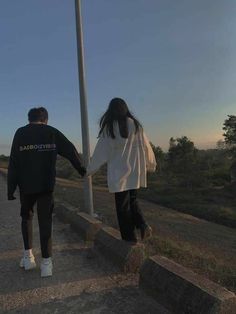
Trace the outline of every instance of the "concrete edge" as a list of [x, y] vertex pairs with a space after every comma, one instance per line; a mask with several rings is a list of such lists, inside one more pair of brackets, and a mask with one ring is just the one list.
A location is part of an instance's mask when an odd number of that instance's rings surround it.
[[63, 221], [70, 224], [73, 229], [86, 241], [94, 242], [94, 249], [103, 256], [115, 265], [119, 267], [122, 271], [127, 272], [137, 273], [142, 265], [145, 258], [144, 245], [139, 243], [135, 245], [133, 245], [121, 239], [119, 231], [113, 228], [106, 226], [100, 221], [83, 212], [78, 212], [75, 208], [65, 204], [56, 205], [55, 212], [58, 218]]
[[106, 226], [100, 229], [96, 235], [94, 244], [95, 250], [99, 251], [103, 255], [122, 270], [122, 271], [127, 272], [135, 273], [139, 272], [140, 268], [144, 261], [145, 257], [144, 249], [144, 245], [140, 243], [132, 244], [121, 239], [119, 231], [111, 227]]
[[73, 229], [82, 236], [82, 238], [86, 241], [94, 241], [96, 235], [102, 226], [102, 222], [94, 218], [87, 214], [82, 212], [79, 212], [74, 208], [67, 205], [61, 204], [56, 206], [55, 211], [55, 212], [59, 219], [70, 224]]
[[170, 310], [174, 313], [219, 314], [236, 314], [236, 295], [232, 292], [215, 283], [172, 261], [167, 258], [156, 255], [147, 259], [141, 268], [139, 286], [149, 295], [153, 297], [161, 304]]

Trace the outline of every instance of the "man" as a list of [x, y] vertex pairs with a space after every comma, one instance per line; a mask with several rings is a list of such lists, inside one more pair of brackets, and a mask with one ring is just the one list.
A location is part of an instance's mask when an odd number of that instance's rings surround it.
[[28, 116], [29, 124], [18, 129], [15, 134], [12, 145], [8, 171], [8, 200], [15, 200], [14, 194], [17, 186], [19, 186], [21, 206], [21, 215], [22, 219], [21, 226], [24, 245], [24, 254], [19, 265], [27, 270], [32, 269], [36, 267], [34, 256], [32, 252], [32, 229], [33, 207], [37, 202], [37, 211], [40, 235], [40, 240], [42, 257], [41, 266], [41, 277], [52, 276], [52, 261], [51, 257], [52, 253], [52, 243], [51, 239], [52, 233], [53, 190], [54, 190], [56, 170], [55, 170], [57, 154], [67, 158], [82, 177], [86, 174], [86, 169], [82, 165], [81, 159], [73, 144], [60, 132], [56, 129], [47, 125], [48, 121], [48, 112], [44, 107], [30, 109]]

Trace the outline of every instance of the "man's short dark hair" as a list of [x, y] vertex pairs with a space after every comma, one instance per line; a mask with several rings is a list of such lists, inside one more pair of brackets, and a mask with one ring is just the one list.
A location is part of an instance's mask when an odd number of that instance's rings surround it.
[[47, 121], [48, 119], [48, 112], [44, 107], [40, 107], [38, 108], [32, 108], [28, 113], [28, 118], [29, 122], [41, 122], [43, 123]]

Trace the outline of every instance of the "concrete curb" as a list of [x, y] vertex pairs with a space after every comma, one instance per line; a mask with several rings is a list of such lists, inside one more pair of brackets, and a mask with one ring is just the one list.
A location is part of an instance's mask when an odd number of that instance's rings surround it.
[[94, 241], [94, 248], [105, 257], [111, 261], [125, 272], [131, 272], [133, 273], [138, 272], [143, 262], [145, 257], [144, 252], [144, 245], [142, 244], [131, 245], [130, 243], [121, 240], [120, 233], [119, 231], [113, 228], [105, 226], [102, 228], [103, 225], [102, 222], [96, 219], [85, 213], [77, 212], [76, 209], [67, 205], [60, 204], [56, 207], [55, 211], [58, 218], [65, 222], [70, 223], [72, 228], [82, 236], [85, 241]]
[[144, 245], [139, 243], [134, 245], [132, 245], [126, 241], [122, 241], [120, 235], [119, 231], [113, 228], [109, 227], [104, 227], [98, 232], [95, 238], [95, 242], [94, 244], [95, 250], [97, 250], [101, 253], [108, 259], [111, 261], [125, 272], [130, 272], [134, 273], [138, 272], [140, 268], [144, 261], [145, 256], [144, 251]]
[[95, 236], [102, 226], [102, 222], [96, 219], [85, 213], [79, 212], [77, 212], [74, 208], [62, 205], [58, 205], [60, 206], [56, 206], [55, 212], [59, 219], [71, 224], [71, 226], [74, 230], [80, 234], [85, 241], [94, 241]]
[[148, 294], [156, 299], [156, 301], [173, 312], [179, 314], [200, 314], [236, 314], [236, 298], [235, 294], [201, 276], [196, 274], [190, 270], [164, 257], [158, 256], [156, 255], [146, 260], [141, 269], [140, 274], [140, 285]]

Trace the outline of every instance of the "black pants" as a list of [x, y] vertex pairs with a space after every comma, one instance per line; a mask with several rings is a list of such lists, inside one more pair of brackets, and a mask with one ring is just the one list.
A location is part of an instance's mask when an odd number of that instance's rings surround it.
[[37, 211], [39, 227], [40, 236], [41, 252], [43, 258], [47, 258], [51, 256], [52, 252], [52, 243], [51, 239], [52, 233], [52, 215], [54, 203], [53, 200], [53, 192], [48, 192], [50, 193], [32, 194], [26, 195], [22, 194], [20, 195], [21, 205], [21, 213], [22, 221], [21, 226], [24, 245], [25, 250], [32, 249], [32, 240], [33, 230], [32, 223], [34, 211], [33, 210], [34, 205], [37, 203]]
[[119, 226], [122, 239], [128, 241], [136, 241], [135, 228], [139, 229], [144, 225], [146, 225], [142, 212], [138, 204], [137, 199], [137, 190], [126, 190], [128, 191], [119, 192], [115, 193], [115, 198], [116, 208]]

